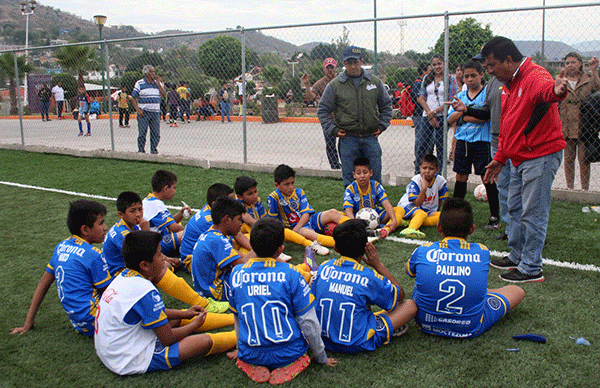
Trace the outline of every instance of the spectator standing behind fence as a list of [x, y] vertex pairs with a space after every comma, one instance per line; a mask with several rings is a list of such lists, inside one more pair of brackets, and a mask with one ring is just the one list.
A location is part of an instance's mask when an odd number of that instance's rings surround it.
[[190, 123], [190, 95], [189, 90], [187, 87], [187, 83], [181, 80], [179, 89], [177, 87], [177, 93], [179, 94], [180, 100], [179, 99], [180, 113], [182, 122], [185, 122], [185, 116], [187, 113], [187, 122]]
[[[418, 73], [419, 75], [412, 85], [410, 94], [412, 101], [416, 105], [412, 117], [412, 118], [415, 129], [415, 139], [418, 139], [423, 133], [421, 126], [425, 119], [423, 112], [423, 108], [418, 101], [421, 89], [422, 81], [432, 70], [431, 65], [427, 63], [423, 62], [418, 65]], [[415, 159], [415, 174], [420, 174], [420, 168], [421, 160]], [[420, 144], [420, 141], [415, 140], [415, 146], [414, 150], [415, 154], [415, 158], [417, 158], [417, 145]]]
[[129, 127], [129, 120], [130, 116], [129, 111], [129, 102], [132, 98], [128, 93], [127, 95], [127, 90], [125, 86], [123, 86], [120, 92], [117, 96], [117, 101], [119, 113], [119, 128]]
[[[307, 101], [316, 101], [318, 103], [326, 87], [337, 75], [337, 63], [334, 58], [326, 58], [323, 63], [324, 71], [324, 76], [314, 83], [312, 87], [310, 85], [310, 77], [307, 73], [303, 74], [302, 79], [305, 86]], [[326, 146], [326, 152], [331, 169], [340, 169], [341, 167], [336, 144], [337, 140], [335, 136], [324, 133], [324, 135]]]
[[56, 103], [57, 117], [59, 120], [63, 119], [62, 115], [64, 103], [64, 90], [61, 85], [61, 81], [57, 81], [56, 85], [53, 87], [51, 91], [55, 100]]
[[362, 68], [363, 62], [361, 49], [355, 46], [348, 46], [343, 53], [343, 59], [345, 70], [327, 85], [319, 103], [317, 114], [325, 134], [339, 137], [339, 152], [341, 160], [344, 188], [353, 182], [354, 159], [362, 156], [369, 159], [373, 172], [373, 179], [381, 183], [382, 158], [382, 150], [377, 138], [389, 126], [392, 115], [392, 102], [381, 80]]
[[180, 101], [180, 94], [177, 92], [175, 83], [168, 86], [170, 89], [168, 93], [166, 98], [169, 109], [169, 127], [178, 127], [177, 123], [177, 119]]
[[226, 115], [228, 122], [231, 122], [230, 115], [231, 103], [233, 96], [233, 89], [227, 83], [223, 83], [222, 87], [223, 88], [219, 90], [218, 94], [220, 102], [222, 122], [223, 124]]
[[50, 100], [52, 96], [52, 94], [49, 88], [44, 84], [42, 84], [41, 88], [38, 93], [38, 96], [40, 100], [40, 105], [42, 121], [51, 121], [49, 118], [48, 114], [48, 110], [50, 105]]
[[[440, 54], [435, 54], [432, 59], [431, 63], [433, 71], [424, 78], [421, 86], [420, 95], [418, 101], [423, 109], [423, 117], [420, 134], [416, 137], [415, 154], [415, 167], [419, 164], [425, 155], [433, 152], [434, 144], [437, 150], [437, 158], [441, 163], [444, 159], [444, 134], [443, 121], [445, 85], [444, 84], [444, 63], [443, 58]], [[450, 100], [456, 96], [457, 88], [456, 79], [452, 76], [448, 76], [449, 91], [448, 96]]]
[[580, 124], [580, 109], [581, 101], [596, 91], [600, 90], [600, 80], [598, 74], [599, 60], [594, 56], [589, 63], [591, 74], [584, 72], [582, 58], [577, 52], [571, 52], [566, 55], [565, 60], [565, 74], [568, 81], [567, 86], [567, 95], [563, 101], [559, 103], [559, 112], [562, 123], [562, 129], [563, 137], [566, 142], [566, 147], [564, 153], [564, 165], [567, 188], [571, 190], [574, 189], [575, 159], [577, 157], [580, 167], [580, 174], [581, 188], [586, 191], [589, 190], [590, 170], [590, 164], [586, 161], [585, 154], [586, 149], [581, 137], [582, 132]]
[[[484, 65], [489, 73], [505, 84], [502, 91], [502, 102], [501, 123], [498, 150], [487, 169], [484, 179], [488, 183], [496, 180], [507, 159], [512, 161], [508, 201], [510, 220], [508, 236], [508, 244], [511, 249], [509, 256], [491, 261], [491, 265], [497, 268], [511, 270], [499, 276], [507, 282], [540, 282], [544, 280], [541, 257], [546, 235], [551, 199], [551, 187], [562, 159], [562, 151], [565, 147], [557, 103], [567, 95], [567, 80], [562, 69], [555, 81], [548, 71], [532, 62], [530, 58], [524, 57], [510, 39], [503, 37], [495, 37], [484, 45], [480, 54], [485, 58]], [[469, 108], [457, 101], [453, 105], [455, 110], [469, 113]]]
[[138, 152], [145, 153], [146, 134], [150, 128], [150, 150], [153, 155], [158, 153], [157, 147], [160, 139], [160, 105], [161, 101], [166, 95], [162, 82], [156, 75], [154, 67], [150, 65], [145, 65], [142, 70], [144, 78], [136, 82], [132, 95], [132, 101], [137, 113], [138, 129], [139, 133], [138, 138]]

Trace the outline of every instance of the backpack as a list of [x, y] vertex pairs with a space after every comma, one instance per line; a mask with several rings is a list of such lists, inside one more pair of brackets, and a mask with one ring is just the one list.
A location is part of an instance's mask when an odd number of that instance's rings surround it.
[[411, 95], [411, 86], [407, 86], [407, 87], [403, 89], [400, 96], [399, 104], [399, 109], [402, 116], [407, 117], [412, 116], [415, 110], [415, 104], [412, 100]]

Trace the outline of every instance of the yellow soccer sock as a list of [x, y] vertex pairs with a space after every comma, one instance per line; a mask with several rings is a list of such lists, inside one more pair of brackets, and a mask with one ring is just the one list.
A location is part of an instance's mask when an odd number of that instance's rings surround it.
[[303, 277], [306, 282], [309, 283], [312, 276], [310, 268], [306, 263], [301, 263], [303, 264], [296, 265], [296, 268], [300, 273]]
[[245, 223], [241, 226], [241, 232], [245, 235], [249, 235], [246, 237], [249, 237], [250, 229], [251, 231], [251, 226]]
[[421, 227], [428, 216], [426, 212], [422, 210], [417, 210], [414, 215], [410, 222], [409, 227], [409, 228], [417, 230]]
[[440, 215], [440, 212], [436, 212], [431, 216], [429, 216], [425, 219], [424, 224], [426, 226], [435, 226], [438, 224]]
[[306, 247], [311, 245], [312, 241], [307, 239], [303, 236], [292, 230], [293, 229], [286, 228], [284, 230], [284, 239], [285, 241], [289, 241]]
[[324, 235], [322, 234], [318, 234], [317, 241], [319, 243], [323, 246], [327, 247], [332, 248], [335, 246], [335, 242], [333, 238], [334, 237]]
[[189, 285], [183, 278], [177, 276], [171, 271], [166, 271], [166, 272], [162, 279], [158, 282], [157, 287], [164, 291], [169, 295], [181, 301], [190, 305], [198, 305], [202, 307], [207, 307], [207, 300], [201, 296], [193, 289]]
[[350, 218], [344, 215], [343, 215], [340, 220], [338, 224], [341, 224], [349, 220], [350, 220]]
[[229, 331], [231, 332], [211, 333], [206, 334], [212, 339], [213, 343], [212, 347], [206, 355], [210, 355], [224, 352], [231, 349], [235, 347], [237, 342], [235, 331]]
[[393, 231], [389, 226], [390, 222], [391, 224], [391, 218], [386, 225], [387, 229], [389, 229], [391, 233], [392, 232], [400, 225], [404, 217], [405, 212], [404, 208], [398, 206], [393, 208], [395, 216], [396, 216], [397, 224], [396, 228]]
[[[228, 326], [234, 325], [234, 318], [233, 314], [225, 314], [207, 313], [207, 315], [204, 323], [201, 327], [196, 330], [196, 332], [204, 332]], [[191, 323], [193, 319], [181, 319], [181, 326], [187, 325]]]

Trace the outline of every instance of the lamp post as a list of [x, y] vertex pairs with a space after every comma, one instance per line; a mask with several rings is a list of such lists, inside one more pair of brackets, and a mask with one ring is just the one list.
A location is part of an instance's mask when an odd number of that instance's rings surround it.
[[[30, 0], [26, 1], [22, 1], [19, 3], [22, 14], [26, 17], [26, 29], [25, 46], [25, 50], [26, 62], [28, 57], [28, 39], [29, 19], [29, 15], [33, 14], [37, 4], [36, 0]], [[25, 74], [24, 87], [25, 88], [24, 93], [24, 105], [28, 105], [28, 91], [27, 74]]]
[[[105, 75], [104, 52], [104, 42], [101, 45], [101, 64], [102, 88], [103, 106], [106, 101], [105, 79]], [[102, 29], [107, 19], [107, 17], [103, 15], [95, 15], [93, 18], [98, 27], [100, 40], [102, 40]]]

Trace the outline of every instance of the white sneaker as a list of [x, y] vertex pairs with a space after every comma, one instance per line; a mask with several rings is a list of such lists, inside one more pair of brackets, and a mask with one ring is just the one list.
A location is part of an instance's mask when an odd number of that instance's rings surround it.
[[292, 259], [292, 256], [287, 255], [282, 252], [279, 256], [278, 258], [282, 261], [287, 263], [288, 262]]
[[373, 237], [367, 237], [368, 242], [372, 244], [378, 241], [379, 241], [379, 237], [375, 237], [377, 236]]
[[330, 250], [322, 245], [316, 241], [313, 241], [313, 242], [310, 247], [313, 251], [319, 255], [325, 256], [329, 254], [330, 252]]

